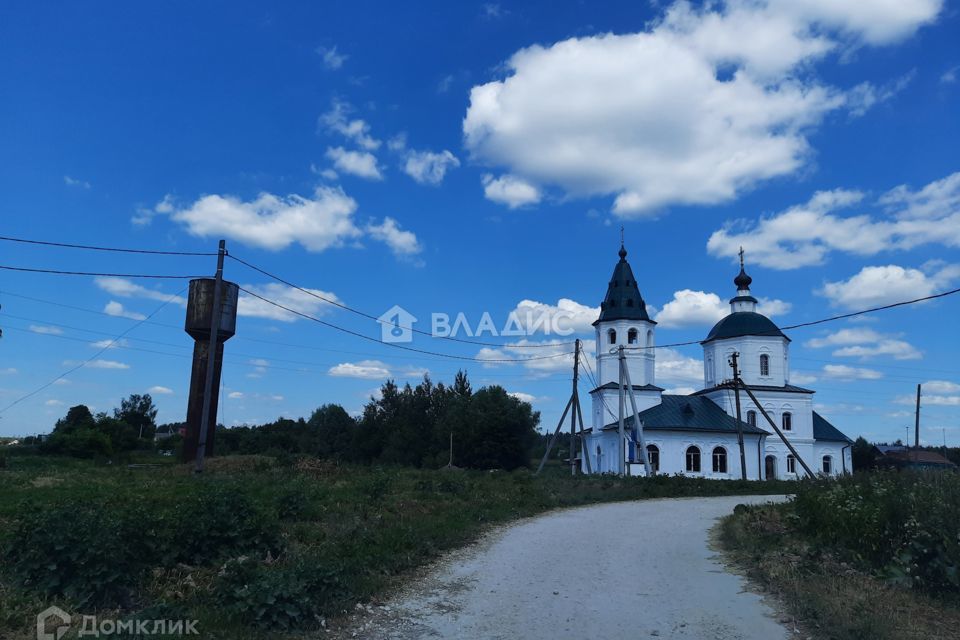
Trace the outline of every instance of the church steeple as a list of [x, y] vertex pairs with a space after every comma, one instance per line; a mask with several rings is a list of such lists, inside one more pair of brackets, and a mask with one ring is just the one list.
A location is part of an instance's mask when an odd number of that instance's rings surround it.
[[740, 247], [739, 255], [740, 263], [740, 272], [734, 279], [734, 283], [737, 288], [737, 295], [729, 301], [731, 306], [731, 313], [747, 311], [748, 312], [755, 312], [758, 300], [753, 297], [750, 291], [750, 286], [752, 283], [752, 278], [745, 272], [744, 261], [744, 249]]
[[615, 266], [606, 294], [602, 303], [600, 316], [594, 324], [615, 320], [636, 320], [657, 324], [650, 319], [630, 265], [626, 260], [627, 252], [623, 243], [622, 230], [621, 231], [621, 246], [618, 254], [619, 260]]

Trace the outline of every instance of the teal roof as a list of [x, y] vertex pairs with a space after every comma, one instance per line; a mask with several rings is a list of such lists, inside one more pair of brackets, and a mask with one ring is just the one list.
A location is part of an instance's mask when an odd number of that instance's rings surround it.
[[813, 413], [813, 434], [815, 440], [832, 441], [836, 441], [852, 443], [851, 439], [841, 432], [828, 421], [815, 411]]
[[[662, 395], [662, 403], [643, 411], [638, 414], [644, 426], [644, 430], [669, 430], [737, 433], [737, 420], [730, 416], [718, 405], [705, 396]], [[767, 435], [769, 432], [741, 421], [742, 429], [745, 434]], [[618, 428], [618, 422], [613, 422], [603, 428]], [[625, 420], [625, 426], [632, 426], [632, 416]]]
[[[761, 385], [750, 385], [751, 391], [758, 391], [781, 392], [814, 394], [813, 390], [787, 384], [783, 386]], [[733, 390], [732, 382], [728, 382], [695, 392], [696, 396], [724, 389]]]
[[616, 320], [636, 320], [657, 324], [648, 316], [644, 300], [640, 293], [636, 279], [626, 258], [627, 252], [622, 245], [619, 254], [620, 258], [614, 269], [605, 297], [601, 305], [601, 312], [599, 318], [592, 324], [596, 325], [601, 322]]

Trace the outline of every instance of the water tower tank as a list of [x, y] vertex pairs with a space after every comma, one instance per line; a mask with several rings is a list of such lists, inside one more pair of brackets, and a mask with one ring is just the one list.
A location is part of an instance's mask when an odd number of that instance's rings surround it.
[[[211, 278], [190, 280], [185, 326], [185, 331], [196, 340], [209, 340], [212, 317], [215, 279]], [[218, 335], [218, 341], [222, 342], [227, 340], [235, 334], [236, 326], [238, 295], [238, 284], [222, 280], [221, 293], [221, 312]]]

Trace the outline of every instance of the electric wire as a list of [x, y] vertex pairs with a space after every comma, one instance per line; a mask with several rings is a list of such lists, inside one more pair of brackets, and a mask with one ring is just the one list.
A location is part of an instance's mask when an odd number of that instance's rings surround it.
[[204, 277], [205, 276], [189, 275], [144, 274], [114, 273], [75, 271], [48, 269], [21, 267], [6, 265], [0, 265], [0, 269], [10, 271], [59, 275], [82, 276], [109, 277], [144, 279], [195, 279]]
[[[353, 308], [338, 301], [319, 294], [309, 289], [304, 288], [252, 264], [227, 252], [227, 257], [257, 272], [307, 295], [311, 296], [327, 303], [378, 323], [393, 326], [392, 323], [382, 320], [378, 317], [366, 312]], [[549, 348], [574, 344], [574, 341], [555, 342], [551, 344], [517, 344], [495, 343], [458, 338], [451, 336], [437, 336], [430, 332], [409, 327], [411, 332], [439, 339], [480, 346], [519, 348]]]
[[217, 256], [218, 252], [202, 252], [158, 250], [126, 248], [109, 247], [69, 243], [65, 243], [19, 238], [7, 236], [0, 236], [0, 241], [65, 248], [112, 252], [155, 255], [184, 256]]

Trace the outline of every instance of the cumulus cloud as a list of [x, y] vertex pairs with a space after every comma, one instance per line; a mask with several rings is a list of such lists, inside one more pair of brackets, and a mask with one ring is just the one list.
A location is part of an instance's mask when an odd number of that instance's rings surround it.
[[367, 151], [374, 151], [380, 147], [381, 141], [373, 137], [370, 133], [370, 125], [362, 119], [349, 117], [353, 110], [349, 103], [339, 100], [334, 100], [330, 110], [320, 116], [318, 125], [322, 130], [339, 135], [351, 141]]
[[31, 324], [28, 328], [31, 332], [43, 335], [63, 335], [63, 330], [59, 328], [54, 326], [36, 325]]
[[166, 395], [173, 394], [173, 390], [164, 386], [157, 385], [150, 387], [147, 391], [148, 393], [156, 395]]
[[[318, 289], [303, 288], [315, 295], [312, 295], [280, 283], [270, 283], [263, 285], [244, 284], [243, 288], [295, 311], [313, 316], [321, 315], [332, 310], [336, 305], [314, 296], [319, 296], [336, 303], [343, 303], [336, 294]], [[238, 315], [244, 317], [252, 317], [291, 322], [301, 318], [294, 314], [241, 291], [238, 300]]]
[[913, 70], [893, 81], [879, 87], [869, 82], [864, 82], [857, 85], [850, 90], [847, 96], [847, 105], [852, 117], [859, 117], [865, 115], [869, 109], [878, 104], [888, 101], [905, 89], [916, 75], [917, 71]]
[[354, 363], [341, 363], [330, 368], [327, 375], [337, 377], [344, 377], [364, 379], [385, 379], [391, 376], [388, 365], [378, 360], [364, 360]]
[[511, 209], [538, 203], [542, 197], [539, 189], [527, 181], [512, 175], [506, 175], [496, 178], [490, 174], [485, 174], [482, 178], [485, 197], [491, 201], [507, 205]]
[[[673, 299], [665, 304], [654, 319], [664, 328], [670, 328], [696, 326], [711, 326], [730, 313], [729, 303], [714, 293], [684, 289], [674, 293]], [[757, 311], [762, 314], [771, 317], [788, 313], [792, 307], [790, 303], [777, 299], [759, 298], [758, 302]]]
[[[960, 385], [951, 381], [941, 380], [931, 380], [921, 384], [921, 404], [935, 406], [960, 406]], [[904, 395], [896, 397], [895, 402], [899, 404], [911, 405], [915, 404], [915, 395]]]
[[677, 1], [643, 32], [571, 38], [548, 46], [535, 45], [516, 52], [506, 62], [507, 77], [472, 88], [463, 127], [466, 146], [476, 161], [503, 167], [531, 193], [554, 184], [571, 196], [615, 195], [614, 212], [622, 217], [644, 215], [670, 204], [711, 204], [728, 201], [760, 182], [799, 171], [811, 155], [807, 134], [828, 112], [845, 107], [863, 111], [868, 97], [864, 87], [852, 98], [844, 90], [824, 85], [816, 76], [814, 64], [828, 55], [864, 45], [885, 45], [901, 40], [938, 17], [941, 0], [866, 1], [854, 3], [775, 0], [752, 2], [732, 0], [695, 6]]
[[397, 221], [390, 217], [385, 217], [381, 224], [368, 224], [365, 230], [371, 237], [386, 244], [397, 257], [410, 257], [422, 252], [422, 246], [414, 233], [406, 230], [401, 229]]
[[81, 188], [87, 190], [91, 189], [91, 185], [88, 181], [77, 179], [67, 175], [63, 176], [64, 183], [68, 186]]
[[882, 378], [882, 373], [872, 369], [855, 367], [844, 365], [836, 365], [831, 364], [823, 366], [822, 375], [824, 378], [842, 381], [865, 380], [874, 380]]
[[339, 70], [350, 56], [338, 52], [336, 45], [330, 47], [318, 47], [315, 51], [321, 58], [325, 67], [331, 70]]
[[44, 404], [47, 406], [61, 406], [65, 403], [57, 399], [47, 399]]
[[806, 385], [815, 383], [817, 380], [817, 376], [810, 373], [799, 371], [793, 371], [790, 375], [790, 382], [799, 385]]
[[129, 342], [125, 339], [105, 339], [94, 342], [90, 344], [91, 347], [101, 349], [110, 349], [121, 348], [129, 346]]
[[864, 256], [892, 250], [907, 250], [926, 244], [940, 244], [950, 247], [960, 247], [960, 171], [928, 184], [915, 191], [905, 185], [899, 186], [882, 195], [873, 205], [881, 210], [880, 214], [872, 216], [868, 214], [842, 215], [843, 211], [864, 203], [864, 194], [859, 191], [840, 189], [815, 193], [809, 201], [753, 222], [742, 220], [729, 221], [708, 240], [707, 249], [711, 254], [735, 259], [740, 247], [744, 247], [751, 262], [776, 269], [790, 269], [821, 264], [832, 250]]
[[515, 392], [508, 392], [508, 396], [509, 395], [523, 402], [532, 404], [539, 399], [535, 396], [527, 393], [513, 391]]
[[877, 356], [891, 356], [898, 360], [918, 359], [922, 357], [921, 353], [911, 344], [894, 336], [885, 335], [869, 328], [856, 327], [858, 328], [845, 328], [819, 338], [815, 338], [806, 342], [806, 346], [813, 348], [838, 347], [832, 354], [838, 357], [857, 357], [865, 359]]
[[657, 383], [665, 384], [702, 386], [704, 378], [704, 367], [703, 360], [687, 356], [674, 349], [668, 348], [660, 348], [656, 350], [655, 371], [655, 376]]
[[137, 284], [128, 279], [115, 277], [95, 277], [94, 282], [97, 287], [115, 296], [131, 298], [142, 298], [177, 304], [185, 307], [187, 300], [183, 297], [166, 293]]
[[[85, 364], [84, 366], [88, 368], [115, 370], [125, 370], [130, 368], [130, 365], [122, 362], [112, 360], [96, 359]], [[64, 366], [75, 366], [81, 363], [79, 361], [67, 360], [63, 362]]]
[[231, 399], [240, 399], [244, 398], [244, 392], [234, 391], [228, 394], [227, 397]]
[[146, 316], [140, 313], [128, 310], [119, 302], [112, 300], [106, 304], [103, 311], [107, 314], [112, 316], [128, 318], [134, 320], [145, 320]]
[[599, 307], [591, 307], [566, 298], [560, 298], [555, 305], [527, 299], [521, 300], [509, 314], [511, 329], [515, 321], [516, 326], [528, 333], [551, 333], [556, 334], [583, 333], [592, 331], [592, 323], [599, 317], [600, 311]]
[[404, 172], [420, 184], [439, 185], [443, 180], [447, 171], [460, 166], [459, 160], [448, 149], [440, 152], [424, 151], [411, 151], [406, 156], [403, 166]]
[[[960, 278], [960, 265], [928, 265], [929, 274], [919, 269], [907, 268], [895, 265], [865, 267], [858, 273], [846, 280], [826, 283], [818, 293], [828, 298], [832, 305], [852, 309], [860, 309], [913, 299], [934, 294]], [[939, 267], [934, 271], [931, 267]]]
[[358, 204], [339, 188], [322, 186], [316, 189], [312, 198], [297, 195], [279, 196], [263, 192], [253, 201], [244, 201], [232, 196], [211, 195], [203, 196], [187, 208], [174, 211], [171, 218], [185, 226], [190, 234], [201, 237], [227, 237], [248, 245], [273, 250], [281, 250], [298, 241], [308, 251], [321, 251], [338, 246], [361, 235], [352, 218]]
[[382, 180], [383, 176], [378, 165], [377, 159], [371, 152], [350, 150], [338, 146], [326, 149], [326, 157], [333, 162], [334, 168], [344, 173], [370, 180]]

